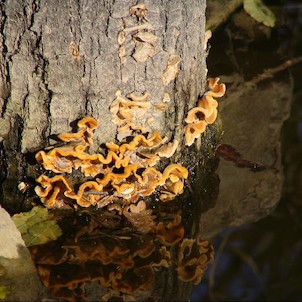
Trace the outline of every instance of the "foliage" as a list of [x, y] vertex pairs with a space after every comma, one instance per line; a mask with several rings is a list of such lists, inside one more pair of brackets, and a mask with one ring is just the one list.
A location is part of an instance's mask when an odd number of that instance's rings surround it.
[[261, 0], [244, 0], [243, 2], [244, 10], [253, 18], [258, 22], [262, 23], [267, 26], [270, 27], [274, 27], [276, 19], [276, 18], [273, 12], [265, 5], [263, 3]]
[[52, 240], [56, 240], [62, 233], [60, 228], [57, 224], [55, 220], [53, 219], [53, 215], [49, 213], [47, 208], [41, 207], [35, 207], [29, 212], [25, 212], [18, 214], [14, 215], [12, 218], [14, 222], [19, 230], [27, 247], [35, 245], [43, 244]]
[[9, 292], [9, 291], [6, 286], [0, 285], [0, 300], [4, 300], [6, 297], [6, 296]]

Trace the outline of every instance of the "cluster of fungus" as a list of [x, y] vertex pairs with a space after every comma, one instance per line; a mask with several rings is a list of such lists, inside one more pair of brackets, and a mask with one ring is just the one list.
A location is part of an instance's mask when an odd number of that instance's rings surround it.
[[[170, 97], [166, 92], [164, 95], [163, 102], [156, 104], [153, 108], [149, 99], [150, 95], [146, 92], [142, 94], [135, 92], [126, 95], [122, 95], [121, 91], [117, 90], [115, 94], [116, 97], [112, 103], [110, 107], [110, 111], [112, 114], [112, 121], [117, 127], [117, 135], [116, 137], [118, 141], [122, 141], [129, 136], [133, 135], [133, 132], [144, 134], [148, 132], [147, 128], [152, 129], [153, 127], [154, 118], [152, 113], [152, 111], [150, 115], [149, 109], [166, 110], [168, 105], [166, 103], [170, 101]], [[168, 151], [165, 153], [173, 155], [178, 145], [178, 141], [174, 141], [173, 144], [174, 148], [174, 152]], [[162, 145], [166, 140], [166, 138], [163, 138]]]
[[198, 99], [197, 106], [193, 108], [189, 111], [185, 121], [187, 124], [185, 128], [185, 137], [186, 145], [191, 146], [194, 142], [206, 129], [207, 125], [214, 123], [217, 117], [217, 112], [218, 102], [213, 98], [218, 98], [222, 97], [225, 93], [226, 89], [225, 84], [221, 83], [221, 84], [218, 83], [220, 79], [218, 78], [209, 78], [208, 83], [209, 91], [206, 92], [201, 99]]
[[[131, 135], [133, 131], [139, 131], [143, 134], [147, 133], [147, 129], [142, 125], [138, 125], [137, 121], [143, 117], [144, 117], [147, 111], [151, 106], [150, 100], [148, 102], [149, 93], [144, 93], [143, 95], [139, 95], [135, 93], [131, 93], [126, 96], [122, 95], [120, 90], [118, 90], [115, 95], [117, 95], [115, 99], [112, 103], [110, 107], [110, 111], [113, 117], [112, 122], [118, 126], [117, 132], [118, 130], [117, 138], [119, 141], [126, 137]], [[141, 124], [145, 124], [144, 119]]]
[[203, 276], [208, 265], [213, 262], [214, 258], [214, 250], [212, 246], [209, 242], [205, 240], [197, 239], [191, 239], [185, 238], [181, 243], [179, 247], [177, 263], [177, 271], [179, 279], [185, 282], [192, 282], [196, 285], [200, 282]]
[[127, 36], [131, 36], [135, 44], [134, 52], [132, 56], [138, 62], [145, 62], [156, 54], [155, 43], [156, 45], [157, 37], [151, 32], [152, 28], [152, 25], [147, 19], [148, 10], [144, 3], [139, 3], [129, 8], [129, 14], [132, 16], [137, 18], [137, 24], [129, 27], [124, 28], [118, 35], [119, 53], [119, 57], [122, 64], [126, 64], [126, 49], [125, 44]]
[[[65, 144], [47, 151], [39, 151], [36, 155], [36, 160], [46, 169], [60, 175], [49, 177], [43, 174], [35, 180], [40, 184], [35, 190], [44, 205], [49, 208], [60, 207], [68, 205], [75, 207], [79, 206], [84, 207], [94, 206], [101, 208], [114, 204], [124, 206], [136, 203], [141, 199], [151, 195], [157, 190], [161, 201], [170, 201], [183, 192], [184, 181], [188, 176], [188, 170], [179, 164], [169, 164], [162, 173], [154, 167], [162, 157], [170, 157], [176, 148], [174, 144], [163, 144], [163, 139], [159, 132], [153, 132], [146, 136], [142, 134], [136, 135], [129, 142], [118, 145], [114, 143], [107, 143], [103, 154], [99, 153], [90, 154], [85, 150], [93, 144], [93, 131], [98, 125], [97, 121], [89, 116], [77, 122], [79, 130], [75, 133], [63, 133], [58, 136]], [[85, 177], [80, 178], [87, 181], [76, 184], [73, 178], [73, 170], [80, 170]]]

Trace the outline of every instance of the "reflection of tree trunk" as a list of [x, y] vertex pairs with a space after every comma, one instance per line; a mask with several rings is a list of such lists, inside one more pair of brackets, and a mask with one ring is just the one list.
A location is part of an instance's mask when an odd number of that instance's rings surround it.
[[[95, 132], [95, 146], [115, 139], [117, 128], [111, 121], [112, 117], [109, 108], [118, 89], [125, 95], [134, 91], [141, 93], [148, 92], [153, 106], [152, 116], [154, 120], [148, 130], [159, 130], [162, 135], [179, 140], [181, 148], [171, 161], [195, 167], [198, 163], [200, 155], [192, 148], [185, 148], [183, 140], [183, 120], [188, 109], [194, 106], [198, 95], [203, 93], [206, 74], [204, 43], [205, 0], [145, 1], [148, 12], [145, 22], [150, 23], [148, 31], [156, 35], [155, 55], [144, 62], [137, 62], [132, 56], [136, 48], [133, 36], [138, 30], [130, 31], [123, 45], [125, 49], [125, 58], [119, 58], [118, 33], [125, 28], [136, 26], [143, 21], [129, 14], [129, 7], [133, 6], [133, 1], [61, 1], [30, 0], [26, 3], [17, 1], [5, 1], [0, 4], [1, 15], [0, 24], [0, 135], [1, 139], [0, 156], [2, 190], [1, 197], [4, 206], [12, 213], [27, 209], [33, 199], [18, 192], [17, 184], [21, 182], [31, 183], [41, 172], [33, 163], [33, 154], [38, 150], [53, 143], [52, 135], [70, 130], [70, 123], [86, 115], [92, 116], [100, 121], [100, 126]], [[187, 300], [192, 285], [179, 282], [170, 276], [161, 280], [162, 288], [159, 292], [164, 300]], [[168, 85], [164, 86], [161, 76], [171, 55], [181, 56], [180, 70], [175, 80]], [[171, 99], [166, 110], [156, 109], [156, 104], [162, 103], [164, 93], [169, 93]], [[216, 134], [211, 130], [208, 135]], [[207, 139], [202, 146], [206, 147]]]

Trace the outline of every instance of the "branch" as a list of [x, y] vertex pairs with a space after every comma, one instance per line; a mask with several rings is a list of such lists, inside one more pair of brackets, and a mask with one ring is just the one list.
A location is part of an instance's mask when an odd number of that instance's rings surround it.
[[276, 67], [267, 69], [262, 73], [253, 78], [251, 81], [247, 82], [246, 81], [246, 85], [251, 86], [249, 85], [254, 86], [258, 84], [258, 83], [266, 79], [273, 77], [273, 75], [290, 67], [294, 65], [298, 64], [302, 62], [302, 56], [300, 56], [286, 61], [280, 65]]
[[229, 95], [233, 96], [227, 100], [224, 104], [225, 107], [231, 104], [239, 99], [242, 95], [255, 88], [256, 85], [260, 83], [260, 82], [269, 78], [271, 78], [277, 73], [302, 62], [302, 56], [301, 56], [286, 61], [280, 65], [276, 67], [266, 69], [260, 74], [256, 76], [249, 81], [245, 82], [241, 85], [239, 87], [240, 89], [237, 87], [235, 92], [230, 92], [230, 89], [229, 91]]
[[207, 1], [207, 9], [206, 13], [207, 15], [206, 30], [210, 29], [212, 32], [218, 27], [225, 22], [226, 22], [230, 15], [241, 5], [242, 5], [243, 0], [210, 0], [212, 1]]

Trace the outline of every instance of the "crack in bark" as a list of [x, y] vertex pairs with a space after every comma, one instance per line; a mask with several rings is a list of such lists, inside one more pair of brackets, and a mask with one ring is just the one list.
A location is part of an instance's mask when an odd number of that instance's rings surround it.
[[30, 10], [28, 15], [26, 11], [26, 7], [24, 8], [24, 12], [27, 17], [28, 22], [27, 29], [31, 31], [34, 23], [34, 18], [35, 14], [39, 11], [40, 7], [39, 4], [40, 4], [39, 0], [33, 0], [32, 5], [31, 4], [32, 9]]
[[49, 63], [48, 60], [43, 53], [43, 49], [42, 32], [39, 33], [33, 30], [32, 28], [34, 24], [36, 15], [40, 9], [40, 0], [34, 0], [33, 5], [34, 3], [34, 8], [30, 19], [31, 21], [28, 30], [32, 32], [35, 36], [36, 40], [35, 41], [35, 46], [33, 51], [33, 55], [37, 63], [35, 67], [34, 72], [38, 75], [42, 85], [41, 89], [44, 89], [46, 92], [46, 98], [44, 101], [44, 107], [47, 114], [48, 120], [47, 124], [41, 132], [41, 135], [46, 145], [48, 137], [51, 132], [51, 126], [52, 120], [50, 108], [51, 101], [53, 93], [48, 87], [48, 79], [47, 81], [48, 73], [47, 71]]
[[[168, 12], [166, 8], [164, 10], [165, 23], [164, 24], [164, 36], [165, 36], [168, 30]], [[163, 38], [163, 43], [162, 47], [163, 51], [167, 52], [165, 51], [167, 51], [166, 42], [165, 38]], [[162, 1], [162, 5], [166, 4], [165, 3], [165, 1]]]
[[78, 23], [77, 21], [78, 28], [80, 32], [80, 36], [79, 40], [82, 36], [80, 24], [80, 18], [81, 20], [80, 11], [80, 1], [78, 0], [76, 1], [70, 1], [69, 4], [69, 24], [71, 33], [75, 40], [75, 41], [77, 40], [77, 36], [76, 31], [73, 25], [73, 15], [72, 8], [74, 7], [78, 14]]
[[88, 115], [89, 109], [88, 107], [92, 108], [91, 109], [91, 114], [93, 117], [93, 108], [90, 103], [88, 95], [88, 94], [87, 90], [85, 93], [85, 101], [84, 106], [85, 114]]
[[1, 87], [2, 89], [3, 106], [0, 110], [1, 113], [0, 118], [4, 118], [6, 111], [9, 97], [10, 97], [11, 92], [10, 85], [9, 64], [10, 61], [7, 59], [8, 49], [6, 44], [5, 27], [7, 16], [5, 9], [5, 0], [3, 0], [3, 1], [0, 5], [0, 12], [1, 16], [0, 25], [0, 39], [2, 46], [2, 53], [3, 65], [5, 70], [2, 69], [3, 67], [1, 66], [1, 72], [3, 81], [5, 81], [5, 86], [7, 87]]
[[[19, 184], [25, 178], [27, 173], [26, 174], [27, 167], [25, 155], [22, 152], [22, 140], [24, 128], [24, 122], [22, 118], [19, 114], [17, 114], [15, 120], [15, 129], [17, 133], [17, 141], [16, 150], [13, 150], [16, 152], [17, 166], [17, 177], [16, 177]], [[25, 200], [25, 199], [24, 195], [23, 197], [22, 195], [18, 210], [21, 211]], [[16, 188], [17, 191], [17, 184], [15, 184]]]
[[[83, 38], [82, 25], [82, 17], [81, 12], [83, 11], [81, 7], [81, 1], [77, 0], [76, 3], [70, 1], [69, 8], [69, 24], [71, 33], [74, 37], [74, 41], [78, 41], [78, 48], [80, 51], [80, 45]], [[81, 82], [81, 86], [83, 91], [84, 101], [84, 110], [86, 115], [88, 114], [90, 101], [89, 100], [90, 90], [90, 86], [88, 83], [88, 85], [84, 83], [85, 77], [89, 77], [88, 78], [87, 82], [90, 83], [91, 81], [91, 72], [92, 68], [91, 65], [91, 61], [87, 60], [83, 57], [79, 60], [82, 60], [83, 64], [83, 69]], [[92, 56], [92, 51], [90, 46], [90, 59]], [[75, 26], [73, 21], [77, 21]], [[77, 30], [78, 28], [78, 33], [79, 37], [77, 37]], [[73, 18], [73, 14], [78, 14], [74, 17]], [[77, 26], [77, 29], [74, 27]], [[74, 8], [74, 10], [71, 9]]]
[[0, 144], [0, 200], [3, 200], [3, 190], [2, 185], [4, 182], [7, 176], [7, 165], [5, 149], [2, 141]]
[[47, 71], [49, 63], [47, 59], [41, 54], [43, 53], [39, 54], [40, 62], [42, 62], [41, 67], [40, 65], [41, 73], [41, 80], [44, 87], [47, 92], [47, 98], [44, 103], [47, 112], [48, 122], [41, 134], [42, 134], [45, 144], [48, 140], [48, 136], [49, 136], [51, 132], [52, 118], [50, 106], [51, 106], [51, 102], [53, 94], [52, 90], [48, 88], [48, 82], [47, 77], [48, 73]]

